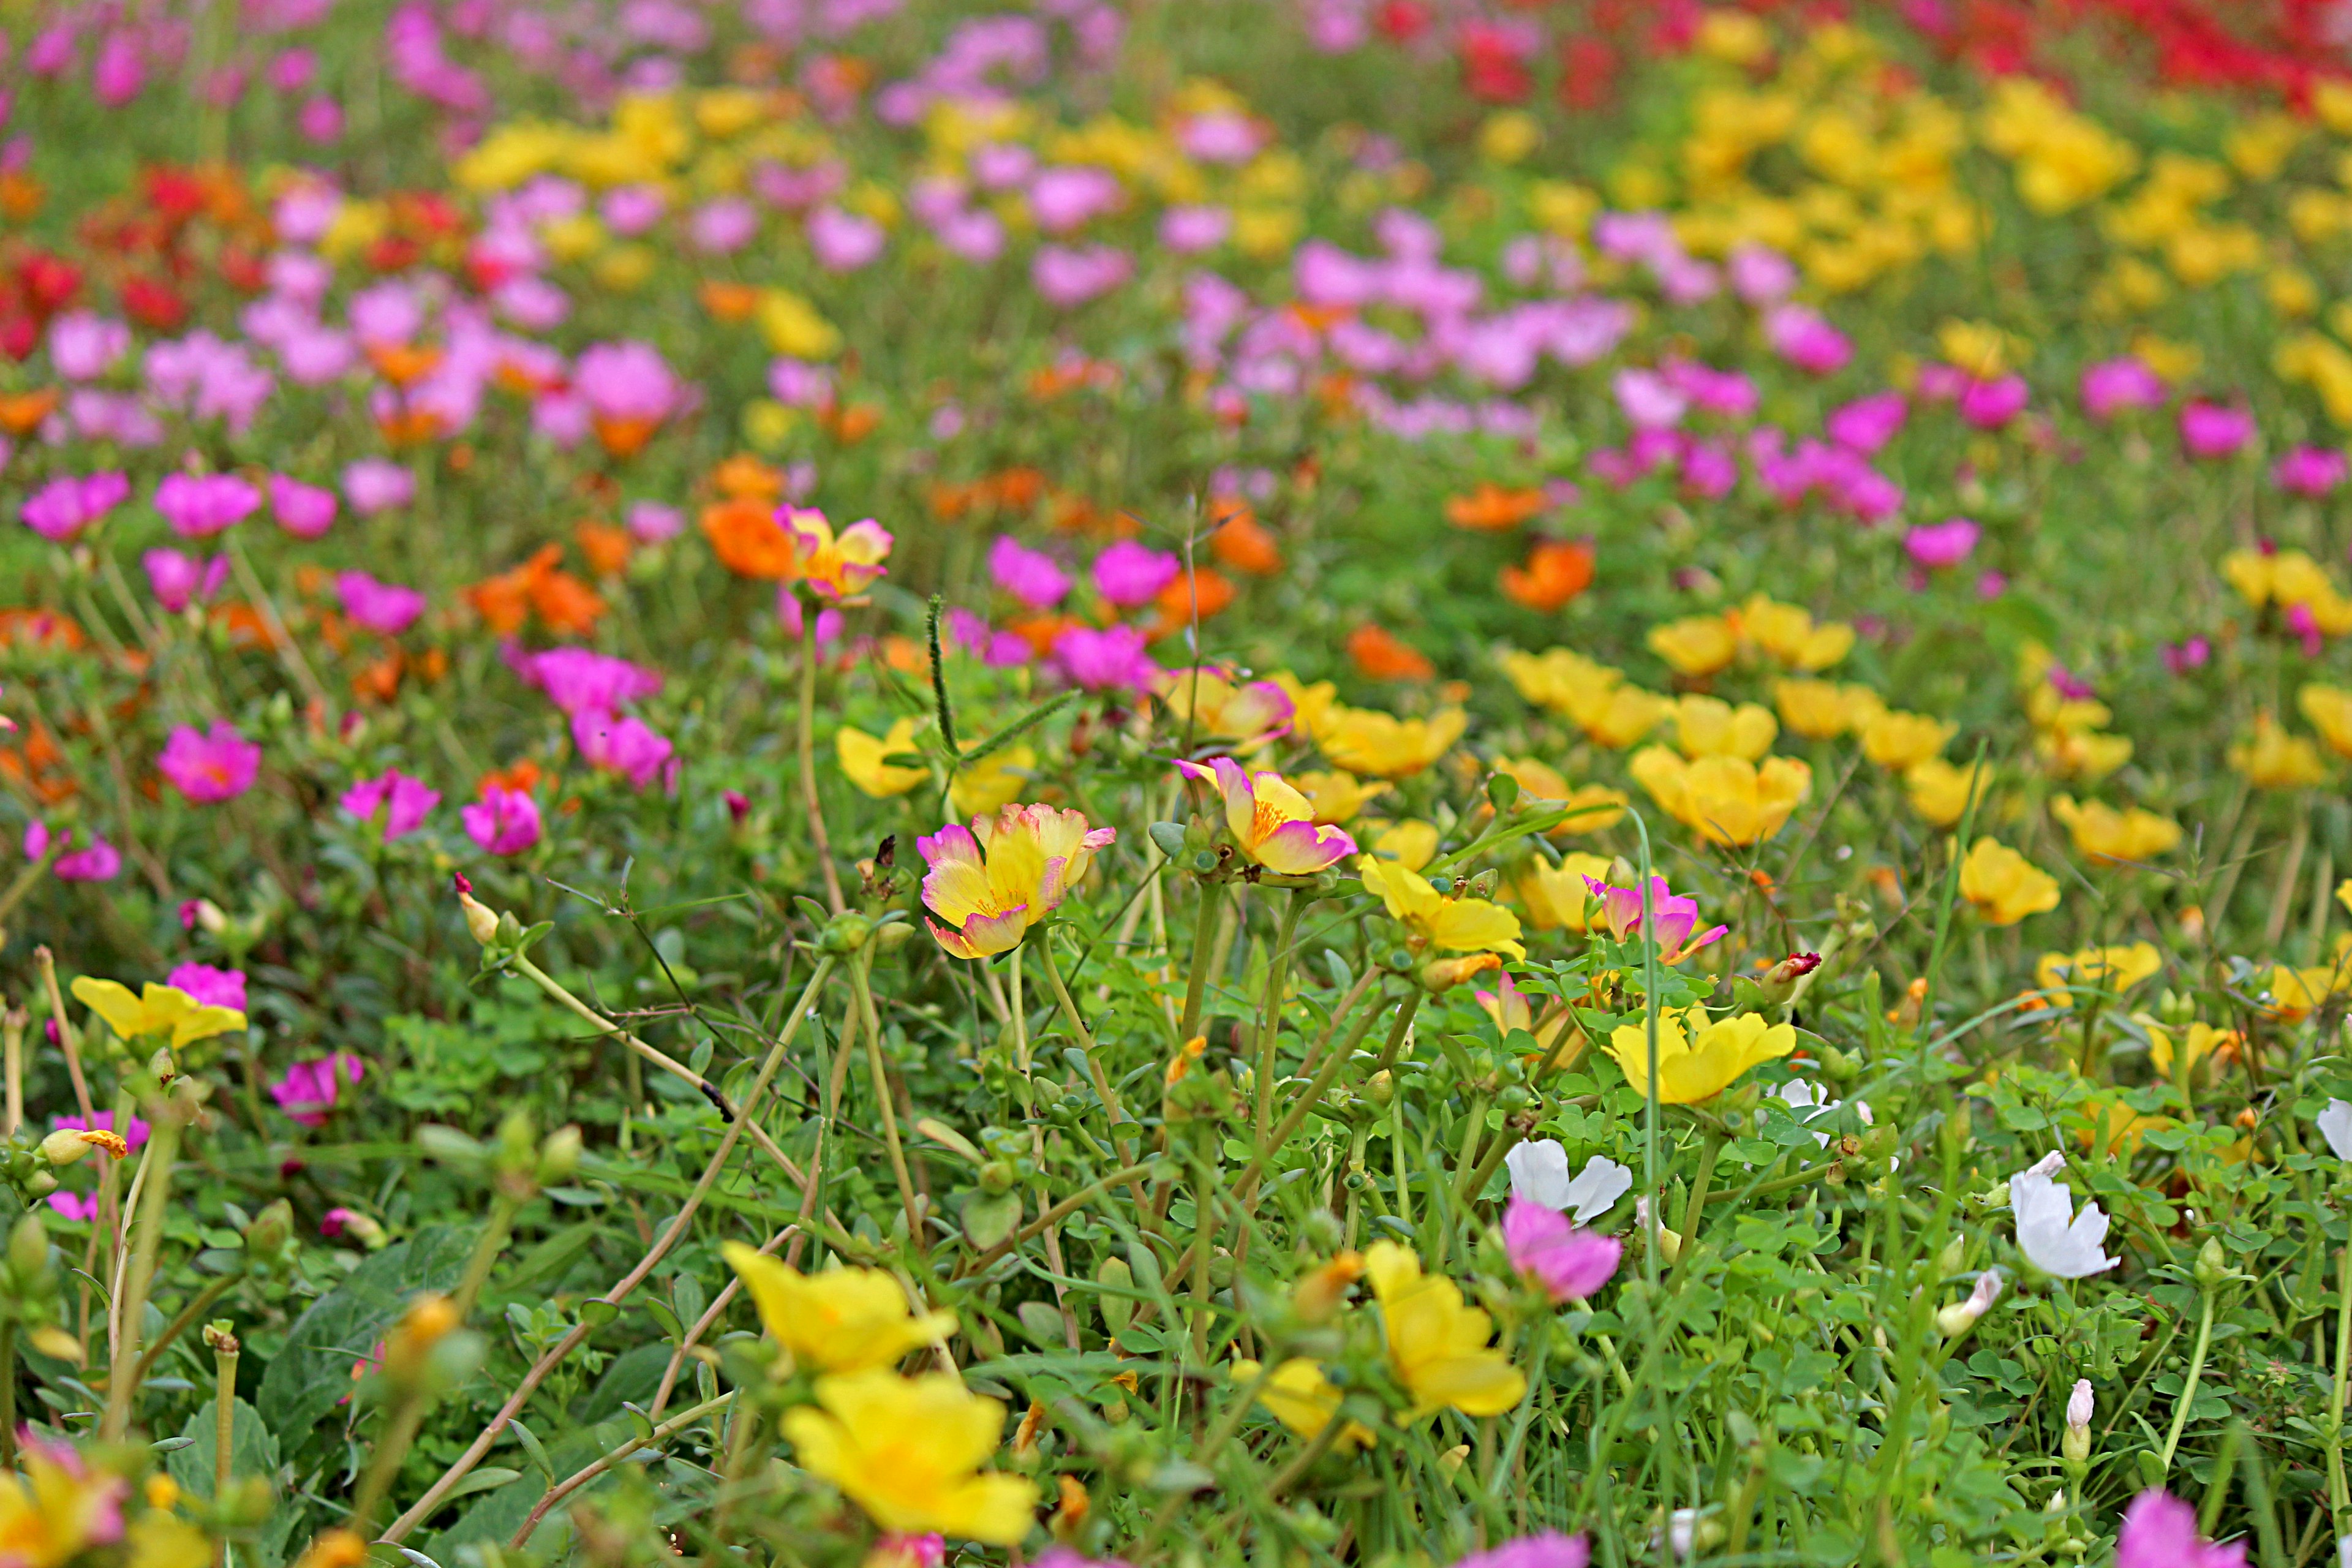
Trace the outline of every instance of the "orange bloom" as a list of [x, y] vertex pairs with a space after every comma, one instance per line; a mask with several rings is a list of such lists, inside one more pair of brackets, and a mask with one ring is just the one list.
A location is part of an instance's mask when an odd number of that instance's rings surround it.
[[759, 291], [751, 286], [720, 279], [705, 279], [698, 289], [698, 300], [709, 314], [721, 322], [738, 322], [749, 320], [755, 310], [759, 301]]
[[602, 598], [583, 581], [561, 570], [550, 570], [534, 578], [529, 588], [533, 610], [550, 629], [562, 635], [584, 636], [592, 632], [607, 607]]
[[722, 564], [738, 574], [752, 578], [783, 580], [793, 575], [793, 546], [790, 536], [775, 518], [772, 503], [746, 497], [705, 506], [700, 515], [700, 526]]
[[591, 632], [607, 606], [587, 584], [559, 569], [562, 547], [545, 544], [522, 564], [481, 582], [466, 591], [466, 598], [493, 631], [506, 637], [519, 632], [534, 612], [550, 629], [574, 636]]
[[1257, 520], [1248, 505], [1232, 497], [1213, 498], [1210, 507], [1213, 531], [1210, 536], [1212, 551], [1220, 562], [1234, 570], [1255, 575], [1269, 575], [1281, 570], [1284, 559], [1273, 536]]
[[497, 769], [485, 773], [478, 782], [476, 795], [478, 798], [493, 786], [514, 792], [528, 794], [535, 792], [544, 777], [543, 769], [533, 760], [525, 756], [503, 769]]
[[0, 395], [0, 429], [19, 437], [36, 430], [57, 406], [60, 396], [58, 389], [48, 387], [24, 393]]
[[593, 521], [583, 521], [576, 526], [574, 536], [592, 571], [600, 576], [614, 576], [625, 570], [631, 553], [634, 541], [625, 529]]
[[719, 463], [710, 475], [712, 486], [723, 496], [730, 500], [758, 500], [774, 503], [782, 499], [785, 478], [780, 471], [748, 454], [737, 454]]
[[1595, 547], [1589, 542], [1538, 541], [1532, 545], [1525, 566], [1506, 566], [1500, 573], [1500, 588], [1507, 597], [1538, 613], [1557, 611], [1585, 591], [1593, 579], [1596, 559]]
[[1005, 510], [1024, 511], [1034, 508], [1045, 491], [1047, 479], [1041, 469], [1026, 466], [1009, 468], [977, 481], [974, 487], [982, 500]]
[[1181, 572], [1160, 592], [1154, 601], [1159, 628], [1154, 637], [1190, 624], [1196, 614], [1204, 621], [1229, 605], [1236, 594], [1232, 583], [1213, 568], [1203, 566], [1188, 574]]
[[1360, 626], [1347, 637], [1347, 651], [1359, 671], [1370, 679], [1426, 680], [1434, 675], [1434, 668], [1427, 658], [1376, 624], [1368, 623]]
[[1545, 510], [1548, 500], [1541, 489], [1507, 489], [1483, 480], [1470, 494], [1450, 497], [1444, 507], [1447, 522], [1455, 527], [1472, 531], [1500, 531], [1526, 523]]
[[623, 418], [596, 415], [592, 416], [592, 423], [600, 444], [609, 456], [616, 459], [627, 459], [641, 451], [663, 422], [656, 417], [634, 417]]
[[367, 352], [369, 360], [382, 378], [395, 387], [404, 387], [420, 379], [436, 367], [443, 358], [443, 350], [436, 345], [373, 345]]
[[880, 407], [873, 403], [860, 403], [843, 406], [828, 406], [821, 416], [821, 423], [829, 435], [841, 445], [853, 446], [861, 442], [879, 426], [883, 416]]

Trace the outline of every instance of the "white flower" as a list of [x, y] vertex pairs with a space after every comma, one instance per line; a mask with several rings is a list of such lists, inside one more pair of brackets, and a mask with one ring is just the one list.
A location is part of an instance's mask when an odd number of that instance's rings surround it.
[[2352, 1102], [2332, 1099], [2317, 1119], [2317, 1125], [2331, 1149], [2339, 1159], [2352, 1160]]
[[2339, 1538], [2338, 1548], [2339, 1568], [2352, 1568], [2352, 1536]]
[[2079, 1215], [2074, 1214], [2071, 1188], [2051, 1178], [2063, 1169], [2063, 1154], [2053, 1152], [2034, 1166], [2010, 1179], [2009, 1191], [2019, 1247], [2032, 1266], [2054, 1277], [2079, 1279], [2116, 1267], [2121, 1259], [2108, 1257], [2101, 1247], [2111, 1222], [2095, 1203], [2086, 1203]]
[[1570, 1178], [1564, 1147], [1555, 1139], [1544, 1139], [1517, 1145], [1505, 1156], [1515, 1196], [1558, 1212], [1569, 1212], [1576, 1224], [1584, 1225], [1606, 1213], [1633, 1184], [1630, 1168], [1600, 1155], [1591, 1156], [1580, 1174]]

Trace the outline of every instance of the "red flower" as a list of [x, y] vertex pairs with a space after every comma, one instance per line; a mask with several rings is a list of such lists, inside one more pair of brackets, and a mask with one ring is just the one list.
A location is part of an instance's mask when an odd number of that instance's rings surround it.
[[176, 331], [185, 319], [189, 309], [184, 298], [165, 282], [135, 274], [123, 281], [120, 289], [122, 310], [137, 323], [156, 331]]

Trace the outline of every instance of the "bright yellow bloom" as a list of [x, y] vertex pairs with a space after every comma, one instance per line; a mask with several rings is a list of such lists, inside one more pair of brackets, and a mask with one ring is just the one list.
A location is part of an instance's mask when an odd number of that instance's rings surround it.
[[2271, 971], [2267, 991], [2267, 1011], [2286, 1022], [2297, 1022], [2315, 1010], [2332, 995], [2352, 988], [2352, 976], [2339, 958], [2338, 963], [2296, 969], [2279, 964]]
[[1429, 718], [1401, 719], [1382, 711], [1341, 708], [1333, 706], [1327, 731], [1318, 738], [1322, 751], [1332, 763], [1353, 773], [1391, 779], [1415, 774], [1437, 761], [1458, 741], [1468, 724], [1465, 713], [1458, 708], [1444, 709]]
[[916, 842], [929, 869], [921, 886], [924, 904], [940, 920], [927, 922], [942, 948], [957, 958], [982, 958], [1016, 947], [1030, 927], [1047, 918], [1087, 874], [1093, 853], [1116, 840], [1115, 828], [1089, 829], [1083, 813], [1041, 805], [1003, 806], [995, 816], [977, 816], [968, 828], [953, 822]]
[[[2129, 945], [2083, 949], [2071, 954], [2055, 952], [2043, 953], [2036, 967], [2036, 984], [2044, 991], [2065, 993], [2071, 984], [2121, 993], [2152, 975], [2163, 966], [2161, 957], [2152, 943], [2142, 942]], [[2053, 998], [2053, 1005], [2070, 1005], [2071, 995], [2063, 994]]]
[[1504, 654], [1500, 661], [1505, 673], [1525, 700], [1564, 717], [1574, 718], [1580, 700], [1589, 692], [1607, 689], [1622, 682], [1622, 672], [1612, 667], [1601, 665], [1566, 648], [1556, 647], [1538, 656], [1514, 649]]
[[1309, 801], [1272, 769], [1248, 773], [1230, 757], [1217, 757], [1207, 766], [1179, 759], [1177, 766], [1186, 777], [1215, 784], [1223, 798], [1228, 826], [1243, 857], [1279, 875], [1306, 875], [1323, 870], [1357, 850], [1355, 840], [1339, 827], [1315, 824]]
[[[1759, 1014], [1742, 1014], [1710, 1020], [1704, 1006], [1695, 1005], [1685, 1012], [1662, 1011], [1657, 1021], [1658, 1097], [1662, 1103], [1690, 1104], [1714, 1098], [1756, 1064], [1789, 1055], [1795, 1047], [1794, 1027], [1786, 1022], [1769, 1026]], [[1646, 1023], [1617, 1027], [1612, 1034], [1610, 1051], [1636, 1092], [1648, 1093], [1648, 1049]]]
[[1809, 679], [1785, 679], [1774, 682], [1773, 693], [1780, 721], [1791, 732], [1806, 739], [1829, 740], [1858, 728], [1885, 709], [1876, 694], [1864, 687]]
[[910, 716], [896, 721], [885, 736], [878, 738], [845, 724], [836, 733], [836, 748], [842, 771], [858, 790], [872, 798], [887, 798], [906, 793], [930, 780], [928, 769], [885, 762], [887, 757], [913, 752], [917, 721]]
[[1292, 781], [1313, 806], [1315, 822], [1339, 826], [1354, 818], [1370, 801], [1393, 787], [1384, 780], [1362, 784], [1348, 772], [1335, 770], [1301, 773]]
[[1864, 722], [1860, 732], [1864, 753], [1873, 763], [1899, 773], [1938, 755], [1956, 731], [1956, 724], [1918, 714], [1885, 710]]
[[950, 805], [956, 814], [968, 817], [987, 816], [999, 811], [1024, 792], [1038, 759], [1034, 749], [1025, 743], [1014, 743], [992, 752], [977, 762], [964, 764], [952, 776], [949, 791]]
[[2060, 727], [2037, 731], [2034, 750], [2055, 776], [2095, 782], [2108, 775], [2130, 758], [2135, 743], [2127, 737]]
[[2067, 827], [2077, 853], [2095, 860], [2145, 862], [2174, 848], [2183, 837], [2178, 822], [2137, 806], [2121, 811], [2095, 800], [2079, 804], [2067, 795], [2058, 795], [2050, 802], [2051, 814]]
[[2231, 746], [2228, 752], [2228, 763], [2258, 788], [2284, 791], [2306, 787], [2325, 782], [2327, 773], [2315, 747], [2306, 739], [2290, 734], [2266, 711], [2257, 714], [2253, 736]]
[[1725, 617], [1726, 624], [1742, 639], [1781, 666], [1809, 673], [1830, 668], [1843, 659], [1853, 645], [1856, 633], [1849, 624], [1833, 622], [1816, 623], [1811, 614], [1801, 607], [1774, 601], [1760, 594], [1753, 595], [1736, 612]]
[[1590, 740], [1612, 750], [1622, 750], [1639, 742], [1673, 712], [1673, 701], [1647, 689], [1629, 685], [1619, 685], [1593, 696], [1580, 707], [1574, 717]]
[[1950, 319], [1939, 325], [1937, 336], [1938, 352], [1946, 362], [1980, 380], [1993, 380], [2004, 375], [2012, 365], [2013, 343], [2011, 334], [1990, 323]]
[[[2191, 1074], [2210, 1055], [2226, 1047], [2234, 1048], [2238, 1042], [2237, 1032], [2219, 1028], [2200, 1021], [2192, 1021], [2188, 1026], [2180, 1048], [2186, 1053], [2182, 1070]], [[2177, 1052], [2169, 1031], [2137, 1015], [2148, 1035], [2150, 1061], [2158, 1073], [2168, 1078], [2173, 1077]]]
[[797, 1363], [821, 1372], [840, 1373], [890, 1366], [913, 1351], [933, 1343], [956, 1331], [956, 1316], [945, 1310], [914, 1314], [899, 1282], [886, 1271], [861, 1268], [834, 1268], [811, 1277], [739, 1241], [722, 1243], [722, 1256], [750, 1291], [763, 1324]]
[[1396, 1242], [1382, 1240], [1365, 1250], [1366, 1271], [1381, 1308], [1391, 1366], [1415, 1401], [1408, 1419], [1418, 1419], [1447, 1406], [1472, 1416], [1496, 1415], [1514, 1408], [1526, 1390], [1526, 1378], [1502, 1351], [1489, 1347], [1492, 1325], [1486, 1311], [1465, 1306], [1460, 1290], [1450, 1279], [1424, 1275], [1419, 1257]]
[[1989, 925], [2004, 926], [2016, 923], [2027, 916], [2054, 909], [2059, 901], [2059, 886], [2055, 879], [2031, 864], [2022, 855], [1984, 836], [1971, 847], [1962, 864], [1959, 890]]
[[1417, 871], [1366, 855], [1357, 861], [1366, 891], [1381, 896], [1390, 915], [1423, 942], [1444, 951], [1498, 952], [1524, 958], [1518, 919], [1506, 908], [1483, 900], [1441, 894]]
[[1329, 731], [1333, 714], [1341, 706], [1336, 702], [1336, 684], [1327, 679], [1307, 686], [1289, 671], [1276, 671], [1269, 678], [1289, 699], [1293, 706], [1292, 722], [1296, 731], [1320, 743]]
[[1717, 698], [1687, 693], [1679, 699], [1674, 710], [1677, 745], [1688, 759], [1722, 754], [1753, 762], [1768, 753], [1778, 733], [1778, 722], [1769, 710], [1751, 702], [1735, 708]]
[[1908, 800], [1914, 811], [1937, 828], [1952, 826], [1964, 816], [1974, 775], [1973, 768], [1958, 766], [1939, 757], [1930, 757], [1907, 769], [1903, 775]]
[[1550, 832], [1553, 837], [1586, 834], [1605, 829], [1621, 820], [1627, 799], [1623, 792], [1598, 784], [1570, 786], [1559, 772], [1534, 758], [1503, 759], [1495, 763], [1496, 773], [1513, 777], [1529, 801], [1547, 808], [1567, 806], [1573, 814]]
[[1715, 674], [1730, 665], [1738, 653], [1738, 637], [1732, 626], [1721, 616], [1697, 616], [1654, 626], [1647, 634], [1646, 645], [1679, 674], [1696, 678]]
[[1666, 813], [1716, 844], [1739, 847], [1764, 841], [1777, 833], [1811, 790], [1811, 770], [1802, 761], [1777, 756], [1767, 757], [1760, 767], [1738, 757], [1713, 756], [1687, 762], [1664, 747], [1651, 746], [1635, 754], [1629, 767], [1634, 777]]
[[2316, 682], [2305, 685], [2298, 692], [2297, 706], [2331, 751], [2340, 756], [2352, 757], [2352, 692], [2337, 687]]
[[841, 351], [844, 337], [805, 298], [782, 289], [772, 288], [761, 290], [754, 311], [754, 322], [772, 352], [793, 358], [822, 361], [830, 359]]
[[[1312, 1359], [1296, 1356], [1278, 1364], [1259, 1391], [1256, 1399], [1289, 1430], [1299, 1437], [1310, 1439], [1319, 1435], [1338, 1414], [1343, 1394]], [[1339, 1434], [1332, 1445], [1343, 1453], [1370, 1445], [1375, 1435], [1360, 1423], [1350, 1419]], [[1263, 1368], [1258, 1362], [1244, 1359], [1231, 1363], [1231, 1377], [1238, 1383], [1255, 1382]]]
[[908, 1380], [880, 1367], [820, 1378], [814, 1388], [820, 1410], [803, 1405], [785, 1412], [781, 1425], [803, 1468], [837, 1486], [886, 1531], [898, 1533], [932, 1532], [998, 1545], [1013, 1545], [1029, 1533], [1037, 1500], [1035, 1485], [1022, 1477], [980, 1473], [979, 1467], [997, 1447], [1006, 1413], [1001, 1402], [971, 1393], [951, 1373], [933, 1373]]
[[1368, 847], [1375, 858], [1394, 863], [1416, 873], [1434, 858], [1441, 837], [1435, 826], [1421, 819], [1410, 818], [1377, 826]]
[[1591, 892], [1587, 877], [1607, 881], [1612, 874], [1609, 857], [1576, 852], [1564, 855], [1556, 868], [1539, 857], [1529, 863], [1514, 886], [1532, 924], [1538, 930], [1562, 929], [1580, 934], [1589, 931], [1587, 911]]
[[63, 1445], [37, 1441], [27, 1444], [20, 1456], [21, 1472], [0, 1471], [0, 1560], [25, 1568], [58, 1568], [87, 1549], [114, 1540], [120, 1529], [120, 1503], [128, 1485], [118, 1477], [92, 1470], [79, 1455]]
[[[214, 1558], [213, 1544], [204, 1531], [188, 1521], [163, 1510], [148, 1511], [131, 1523], [125, 1533], [129, 1568], [208, 1568]], [[154, 1481], [164, 1478], [150, 1478], [151, 1490]]]
[[82, 976], [71, 983], [72, 994], [101, 1017], [125, 1041], [153, 1034], [168, 1034], [174, 1049], [205, 1038], [247, 1027], [245, 1013], [224, 1006], [198, 1004], [190, 994], [175, 987], [147, 982], [137, 998], [119, 982]]

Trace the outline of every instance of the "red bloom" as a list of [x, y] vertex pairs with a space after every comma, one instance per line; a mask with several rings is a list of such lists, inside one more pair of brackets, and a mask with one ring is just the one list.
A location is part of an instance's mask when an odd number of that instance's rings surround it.
[[135, 274], [123, 281], [120, 289], [122, 310], [137, 323], [156, 331], [173, 331], [186, 320], [188, 306], [184, 299], [165, 282]]

